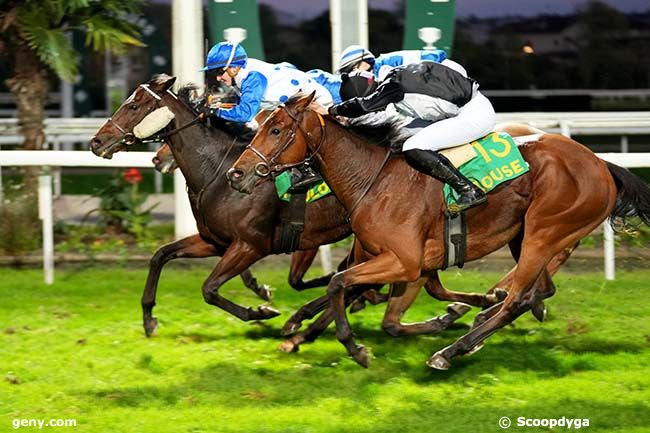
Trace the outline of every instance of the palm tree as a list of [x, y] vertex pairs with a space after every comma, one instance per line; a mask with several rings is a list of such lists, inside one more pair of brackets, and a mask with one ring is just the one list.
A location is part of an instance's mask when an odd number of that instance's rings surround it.
[[[44, 110], [49, 90], [48, 73], [52, 72], [61, 79], [72, 82], [77, 74], [79, 65], [79, 57], [66, 34], [74, 30], [83, 31], [86, 36], [86, 45], [94, 51], [102, 52], [109, 50], [119, 54], [131, 45], [142, 46], [136, 26], [128, 21], [128, 14], [137, 15], [142, 0], [4, 0], [0, 7], [0, 55], [13, 69], [6, 83], [15, 99], [19, 124], [24, 138], [24, 148], [28, 150], [41, 149], [44, 142]], [[36, 171], [25, 172], [26, 191], [34, 191]]]

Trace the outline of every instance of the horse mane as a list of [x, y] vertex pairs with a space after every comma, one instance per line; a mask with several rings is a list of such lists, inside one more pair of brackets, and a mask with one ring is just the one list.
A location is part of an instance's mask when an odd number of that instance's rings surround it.
[[[389, 148], [400, 151], [404, 142], [414, 133], [401, 127], [404, 126], [404, 119], [384, 112], [373, 113], [354, 119], [346, 123], [341, 122], [337, 118], [330, 116], [329, 118], [364, 141], [372, 145]], [[285, 104], [289, 106], [296, 102], [307, 94], [300, 92], [287, 100]], [[321, 106], [318, 103], [316, 108], [313, 101], [311, 107], [315, 111], [320, 111]]]

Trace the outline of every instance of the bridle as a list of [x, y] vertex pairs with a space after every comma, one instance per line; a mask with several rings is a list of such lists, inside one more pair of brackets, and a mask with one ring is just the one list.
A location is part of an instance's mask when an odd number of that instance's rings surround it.
[[[284, 105], [280, 105], [280, 109], [284, 110], [294, 121], [287, 140], [274, 152], [272, 156], [268, 158], [258, 150], [252, 147], [252, 143], [247, 146], [247, 149], [252, 151], [261, 161], [255, 165], [254, 170], [257, 175], [263, 178], [272, 174], [276, 174], [297, 166], [304, 165], [310, 165], [315, 157], [319, 155], [319, 151], [325, 140], [325, 125], [323, 117], [319, 113], [313, 112], [318, 116], [321, 132], [321, 137], [320, 141], [316, 147], [312, 148], [313, 141], [311, 133], [303, 130], [300, 126], [306, 110], [302, 111], [298, 116], [292, 114]], [[295, 138], [297, 129], [307, 136], [307, 146], [311, 153], [306, 156], [304, 160], [295, 163], [281, 164], [276, 164], [275, 160], [288, 148]], [[379, 167], [376, 171], [370, 178], [370, 180], [347, 211], [349, 221], [355, 209], [359, 206], [378, 178], [381, 172], [391, 156], [391, 151], [389, 147]]]
[[[258, 150], [252, 146], [252, 142], [245, 148], [256, 155], [261, 161], [256, 164], [254, 168], [255, 173], [262, 178], [280, 173], [288, 169], [304, 165], [308, 166], [312, 164], [313, 159], [317, 156], [320, 149], [326, 138], [326, 131], [323, 117], [318, 112], [313, 112], [318, 116], [321, 133], [319, 144], [312, 149], [313, 139], [311, 132], [306, 131], [300, 126], [307, 110], [304, 110], [297, 116], [289, 111], [285, 105], [280, 105], [279, 109], [284, 111], [294, 122], [289, 132], [287, 139], [270, 157], [267, 157]], [[298, 129], [307, 137], [307, 147], [311, 152], [301, 161], [293, 163], [281, 164], [277, 164], [276, 159], [294, 142]]]
[[[107, 123], [110, 123], [116, 127], [122, 134], [120, 140], [114, 143], [122, 143], [129, 146], [139, 143], [143, 143], [160, 142], [164, 139], [198, 123], [204, 121], [205, 117], [200, 114], [194, 119], [182, 126], [162, 134], [155, 134], [150, 138], [144, 139], [140, 139], [135, 136], [132, 130], [128, 131], [117, 123], [112, 116], [108, 119]], [[148, 114], [152, 112], [156, 109], [162, 107], [161, 102], [163, 95], [159, 95], [149, 88], [149, 84], [140, 84], [139, 87], [143, 89], [155, 99], [155, 108], [151, 108]], [[171, 90], [167, 89], [166, 92], [176, 99], [178, 100], [178, 97]]]

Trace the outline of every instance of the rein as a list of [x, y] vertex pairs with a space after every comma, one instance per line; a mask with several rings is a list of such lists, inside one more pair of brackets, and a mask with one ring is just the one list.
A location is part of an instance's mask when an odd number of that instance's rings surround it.
[[362, 192], [348, 211], [348, 221], [349, 221], [354, 211], [362, 201], [363, 199], [370, 190], [379, 176], [384, 167], [389, 159], [392, 152], [391, 152], [390, 148], [388, 148], [385, 156], [379, 168], [375, 173]]
[[[325, 141], [326, 133], [325, 124], [321, 115], [317, 113], [319, 120], [321, 132], [321, 139], [316, 148], [312, 149], [312, 134], [303, 130], [300, 126], [306, 111], [302, 111], [299, 116], [293, 115], [283, 104], [281, 107], [294, 122], [290, 131], [287, 141], [274, 152], [272, 156], [268, 158], [250, 144], [246, 147], [262, 160], [254, 166], [255, 174], [263, 178], [273, 173], [278, 173], [297, 166], [304, 165], [310, 165], [312, 161], [318, 154], [321, 147]], [[297, 129], [307, 136], [307, 145], [311, 152], [304, 160], [296, 163], [280, 164], [275, 164], [275, 160], [285, 151], [294, 140], [296, 135]], [[392, 152], [390, 148], [388, 148], [381, 164], [361, 193], [347, 212], [349, 221], [354, 211], [360, 204], [375, 183], [389, 159]]]

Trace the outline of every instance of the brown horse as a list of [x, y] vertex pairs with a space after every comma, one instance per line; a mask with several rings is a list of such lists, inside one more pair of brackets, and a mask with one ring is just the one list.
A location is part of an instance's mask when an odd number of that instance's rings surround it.
[[[231, 185], [240, 191], [250, 193], [261, 178], [308, 160], [315, 164], [338, 198], [350, 213], [352, 229], [365, 252], [366, 260], [336, 274], [327, 286], [338, 338], [357, 362], [366, 367], [369, 362], [368, 350], [355, 343], [345, 312], [345, 290], [365, 284], [388, 284], [412, 281], [431, 274], [443, 266], [442, 224], [445, 211], [441, 183], [412, 169], [399, 157], [388, 158], [386, 149], [367, 145], [366, 139], [354, 134], [333, 119], [322, 115], [310, 108], [313, 94], [280, 107], [263, 124], [249, 147], [227, 173]], [[519, 260], [511, 276], [510, 290], [505, 301], [485, 311], [472, 329], [453, 344], [434, 354], [428, 361], [429, 366], [439, 369], [449, 369], [453, 357], [478, 350], [485, 339], [529, 309], [538, 301], [553, 294], [539, 289], [535, 282], [539, 279], [550, 279], [545, 267], [556, 255], [577, 242], [609, 217], [622, 219], [633, 215], [650, 224], [650, 188], [627, 170], [599, 159], [587, 148], [562, 135], [544, 134], [535, 143], [519, 148], [530, 167], [529, 172], [497, 189], [489, 195], [488, 202], [466, 212], [468, 231], [466, 261], [476, 260], [513, 241], [521, 245]]]
[[[331, 275], [308, 281], [304, 281], [304, 276], [313, 263], [318, 253], [318, 249], [309, 249], [311, 250], [296, 251], [292, 255], [288, 282], [290, 286], [296, 290], [300, 291], [311, 288], [326, 285], [329, 281]], [[156, 170], [164, 174], [172, 173], [178, 166], [173, 156], [172, 151], [168, 144], [164, 144], [157, 150], [152, 162]], [[264, 300], [270, 300], [271, 293], [267, 285], [260, 286], [248, 268], [240, 274], [240, 276], [246, 287], [252, 290]]]
[[[163, 265], [172, 259], [218, 256], [223, 257], [203, 286], [203, 294], [206, 302], [221, 308], [243, 320], [262, 320], [277, 316], [279, 312], [265, 305], [255, 309], [240, 306], [222, 297], [217, 291], [225, 282], [249, 268], [253, 263], [270, 254], [282, 253], [279, 225], [285, 208], [277, 197], [274, 186], [269, 184], [254, 197], [245, 196], [232, 190], [223, 174], [241, 152], [249, 140], [246, 136], [247, 129], [225, 124], [212, 127], [198, 121], [195, 112], [169, 90], [174, 81], [174, 77], [160, 76], [137, 89], [134, 93], [98, 131], [91, 141], [91, 150], [96, 154], [106, 158], [138, 142], [132, 131], [147, 115], [160, 107], [166, 106], [176, 115], [172, 123], [179, 126], [164, 140], [169, 144], [176, 162], [187, 180], [188, 194], [199, 233], [163, 246], [153, 255], [142, 300], [144, 329], [150, 336], [158, 324], [152, 313], [158, 281]], [[350, 229], [341, 206], [332, 195], [307, 206], [305, 228], [301, 237], [299, 249], [312, 250], [304, 255], [314, 254], [319, 245], [335, 242], [349, 235]], [[327, 284], [330, 276], [303, 283], [302, 288]], [[291, 280], [295, 285], [300, 286], [300, 280]]]

